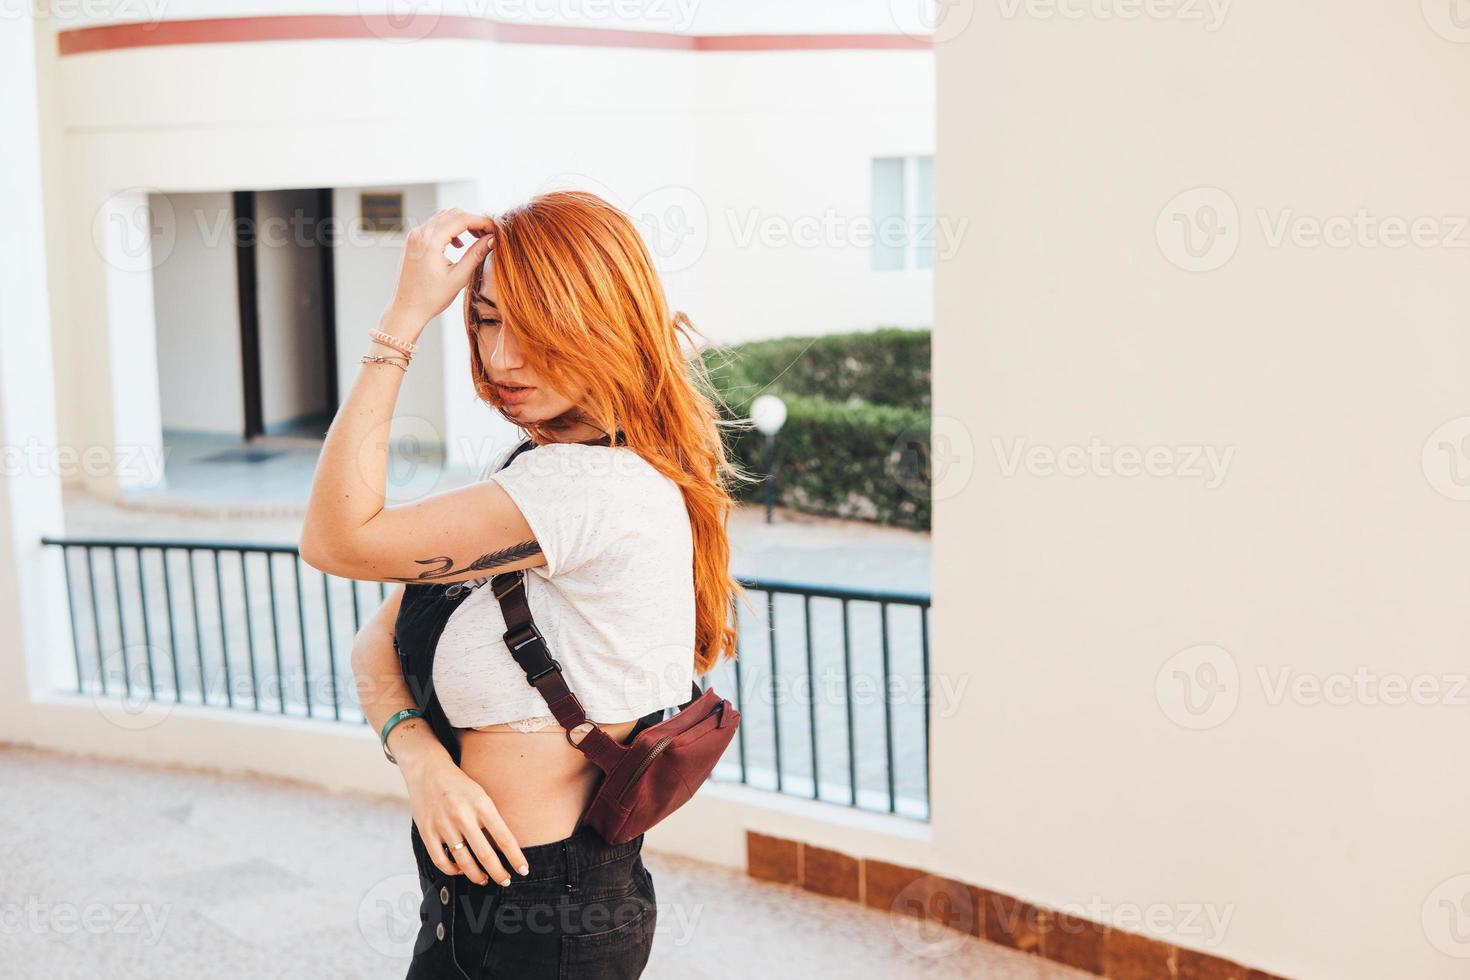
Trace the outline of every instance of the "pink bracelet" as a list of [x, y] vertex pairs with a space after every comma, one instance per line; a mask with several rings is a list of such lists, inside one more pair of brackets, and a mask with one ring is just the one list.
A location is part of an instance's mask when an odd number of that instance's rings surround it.
[[416, 353], [417, 348], [413, 343], [391, 335], [377, 329], [371, 329], [369, 333], [370, 338], [384, 345], [394, 349], [410, 357]]

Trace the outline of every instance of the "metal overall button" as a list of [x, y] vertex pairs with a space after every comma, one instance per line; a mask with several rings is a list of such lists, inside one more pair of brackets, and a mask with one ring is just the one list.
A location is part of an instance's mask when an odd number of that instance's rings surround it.
[[485, 964], [496, 942], [498, 914], [504, 887], [492, 882], [482, 885], [462, 878], [457, 879], [451, 893], [452, 907], [447, 911], [452, 937], [449, 943], [451, 961], [461, 976], [468, 978], [478, 978], [485, 975]]
[[441, 872], [433, 875], [425, 874], [425, 887], [419, 911], [421, 927], [414, 949], [416, 955], [425, 953], [430, 949], [447, 940], [452, 934], [452, 925], [449, 920], [450, 909], [442, 901], [442, 893], [448, 882]]

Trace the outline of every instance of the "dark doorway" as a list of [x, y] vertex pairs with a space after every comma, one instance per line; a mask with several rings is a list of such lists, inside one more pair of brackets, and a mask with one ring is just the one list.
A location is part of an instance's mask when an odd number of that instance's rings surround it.
[[244, 438], [248, 441], [263, 434], [264, 426], [260, 376], [259, 305], [255, 230], [257, 226], [255, 193], [250, 191], [236, 191], [233, 196], [237, 283], [244, 406]]
[[236, 254], [245, 440], [266, 435], [323, 437], [339, 403], [337, 359], [332, 189], [313, 189], [234, 192]]

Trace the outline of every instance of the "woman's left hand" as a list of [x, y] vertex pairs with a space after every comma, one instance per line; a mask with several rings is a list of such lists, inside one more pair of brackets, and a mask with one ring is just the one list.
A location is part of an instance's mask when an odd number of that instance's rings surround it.
[[[385, 330], [400, 336], [407, 331], [419, 331], [443, 311], [469, 283], [476, 268], [483, 263], [494, 241], [495, 224], [492, 218], [455, 209], [441, 210], [407, 235], [395, 298], [385, 318]], [[461, 247], [465, 244], [461, 239], [468, 234], [474, 240], [456, 263], [445, 256], [448, 247]]]

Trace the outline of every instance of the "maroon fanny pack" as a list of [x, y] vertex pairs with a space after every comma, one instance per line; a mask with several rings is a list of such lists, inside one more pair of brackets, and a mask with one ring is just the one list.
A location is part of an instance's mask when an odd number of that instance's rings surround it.
[[558, 663], [551, 655], [529, 612], [524, 585], [523, 569], [494, 576], [489, 583], [510, 627], [503, 635], [508, 648], [563, 728], [569, 742], [585, 754], [604, 773], [598, 788], [577, 824], [587, 823], [610, 844], [620, 844], [640, 835], [689, 800], [712, 772], [737, 730], [741, 713], [711, 688], [701, 691], [696, 681], [692, 686], [692, 695], [671, 718], [649, 725], [644, 715], [627, 745], [616, 741], [595, 724], [579, 742], [573, 742], [571, 729], [589, 721], [577, 696], [569, 690]]

